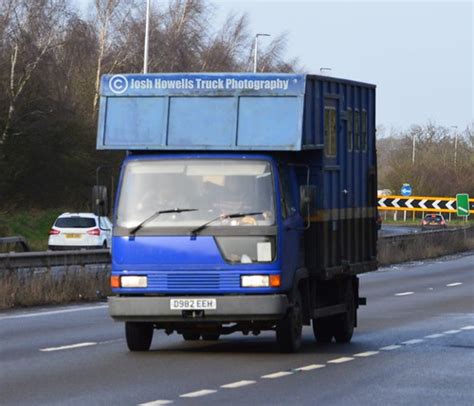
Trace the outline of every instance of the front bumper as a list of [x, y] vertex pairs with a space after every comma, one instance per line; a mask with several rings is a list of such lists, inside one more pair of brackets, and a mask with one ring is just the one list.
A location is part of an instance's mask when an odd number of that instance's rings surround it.
[[[283, 294], [275, 294], [271, 295], [240, 295], [218, 296], [207, 295], [202, 297], [215, 297], [217, 304], [216, 309], [203, 311], [190, 317], [189, 311], [175, 310], [170, 310], [170, 299], [180, 298], [178, 296], [156, 297], [136, 297], [114, 296], [108, 298], [109, 313], [112, 318], [117, 321], [177, 322], [203, 321], [234, 322], [257, 320], [278, 320], [286, 314], [289, 304], [287, 296]], [[187, 296], [182, 298], [191, 298]]]

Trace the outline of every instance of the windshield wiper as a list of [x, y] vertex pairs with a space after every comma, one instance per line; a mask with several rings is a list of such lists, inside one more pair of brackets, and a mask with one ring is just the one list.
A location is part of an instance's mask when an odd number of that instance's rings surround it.
[[175, 209], [171, 209], [158, 211], [153, 214], [144, 220], [138, 225], [133, 229], [131, 231], [129, 235], [134, 236], [143, 226], [157, 217], [162, 214], [173, 213], [178, 213], [196, 211], [199, 209], [187, 209], [173, 208]]
[[198, 233], [206, 228], [211, 224], [216, 221], [225, 219], [238, 218], [248, 216], [261, 215], [264, 213], [262, 212], [250, 212], [246, 213], [240, 213], [224, 214], [212, 219], [209, 221], [201, 225], [194, 229], [190, 232], [192, 236], [194, 236]]

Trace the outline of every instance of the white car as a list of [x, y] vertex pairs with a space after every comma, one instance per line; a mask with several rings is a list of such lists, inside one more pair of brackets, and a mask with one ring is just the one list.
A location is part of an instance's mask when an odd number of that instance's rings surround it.
[[107, 248], [111, 246], [112, 236], [112, 222], [106, 217], [100, 217], [92, 213], [62, 213], [56, 220], [49, 233], [48, 248], [51, 250], [63, 250], [83, 248]]

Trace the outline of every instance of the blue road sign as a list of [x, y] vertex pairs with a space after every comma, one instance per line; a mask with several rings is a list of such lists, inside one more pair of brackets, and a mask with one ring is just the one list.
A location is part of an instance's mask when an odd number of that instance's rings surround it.
[[407, 183], [406, 183], [402, 185], [401, 191], [401, 195], [404, 196], [411, 196], [412, 194], [412, 187]]

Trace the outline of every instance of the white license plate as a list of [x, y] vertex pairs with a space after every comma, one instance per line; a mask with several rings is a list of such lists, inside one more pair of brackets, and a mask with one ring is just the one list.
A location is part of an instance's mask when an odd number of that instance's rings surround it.
[[212, 310], [216, 309], [216, 298], [191, 298], [193, 299], [185, 298], [174, 298], [170, 300], [170, 309], [173, 310]]

